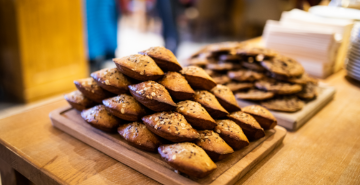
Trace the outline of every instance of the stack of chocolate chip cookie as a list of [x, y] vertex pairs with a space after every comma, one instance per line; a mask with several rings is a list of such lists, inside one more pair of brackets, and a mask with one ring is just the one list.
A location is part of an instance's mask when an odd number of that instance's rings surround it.
[[75, 80], [77, 90], [64, 96], [72, 107], [80, 111], [84, 120], [95, 128], [108, 132], [118, 132], [122, 138], [135, 147], [145, 151], [158, 153], [170, 166], [179, 171], [192, 177], [200, 178], [206, 176], [217, 168], [214, 162], [221, 160], [231, 155], [235, 150], [239, 150], [249, 145], [249, 142], [256, 140], [265, 136], [265, 130], [274, 128], [277, 122], [274, 116], [266, 109], [260, 106], [252, 106], [240, 108], [233, 93], [229, 87], [219, 84], [201, 68], [196, 66], [181, 67], [172, 52], [163, 47], [154, 47], [126, 57], [113, 59], [117, 68], [105, 69], [92, 73], [90, 78]]
[[291, 58], [283, 56], [270, 49], [255, 47], [243, 42], [226, 42], [222, 43], [208, 45], [192, 55], [188, 60], [188, 65], [201, 67], [213, 78], [216, 83], [224, 85], [233, 91], [237, 99], [250, 101], [254, 101], [271, 110], [287, 112], [295, 112], [302, 109], [306, 101], [310, 101], [317, 97], [317, 80], [308, 76], [304, 71], [302, 65], [295, 60]]

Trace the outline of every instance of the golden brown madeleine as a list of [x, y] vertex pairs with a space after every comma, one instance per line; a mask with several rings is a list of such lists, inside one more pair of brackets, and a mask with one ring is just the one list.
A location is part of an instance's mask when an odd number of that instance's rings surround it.
[[175, 56], [172, 52], [164, 47], [160, 46], [155, 46], [157, 47], [152, 47], [146, 50], [139, 52], [139, 54], [150, 56], [162, 70], [167, 71], [180, 71], [182, 68]]
[[92, 106], [96, 104], [96, 103], [88, 98], [85, 97], [80, 91], [76, 90], [77, 91], [74, 91], [65, 95], [64, 96], [64, 97], [71, 106], [76, 109], [80, 111], [81, 111]]
[[181, 113], [192, 126], [197, 129], [214, 129], [216, 125], [216, 124], [215, 120], [211, 117], [204, 107], [202, 107], [200, 103], [188, 100], [184, 101], [182, 101], [177, 103], [177, 112]]
[[203, 149], [193, 143], [186, 142], [184, 143], [177, 143], [173, 144], [161, 145], [158, 149], [160, 156], [172, 167], [176, 170], [185, 174], [189, 175], [190, 177], [201, 178], [206, 176], [217, 168], [216, 164], [213, 162]]
[[130, 85], [129, 88], [131, 93], [135, 99], [148, 108], [154, 111], [163, 111], [172, 110], [176, 108], [176, 104], [173, 101], [169, 93], [166, 89], [165, 87], [158, 83], [153, 81], [147, 81], [138, 84]]
[[190, 141], [194, 140], [198, 138], [198, 132], [194, 129], [192, 127], [186, 120], [184, 116], [179, 113], [175, 112], [160, 112], [150, 115], [144, 116], [142, 119], [148, 129], [157, 135], [173, 142], [179, 142]]
[[228, 114], [229, 119], [233, 120], [234, 122], [240, 126], [245, 134], [249, 140], [256, 140], [265, 136], [265, 133], [263, 129], [257, 121], [249, 114], [245, 113], [241, 111], [236, 111], [238, 112], [234, 112], [229, 115]]
[[148, 130], [144, 124], [140, 122], [131, 122], [133, 123], [124, 124], [119, 126], [118, 129], [118, 133], [130, 144], [142, 150], [148, 151], [151, 152], [157, 152], [157, 149], [162, 142], [160, 138]]
[[104, 90], [97, 84], [93, 78], [87, 78], [83, 79], [75, 80], [74, 83], [78, 90], [86, 97], [98, 103], [101, 103], [103, 99], [105, 99], [112, 96], [113, 94], [109, 92]]
[[211, 91], [215, 96], [219, 102], [228, 112], [232, 112], [241, 110], [241, 109], [237, 103], [237, 101], [233, 93], [227, 86], [222, 85], [218, 85], [211, 90]]
[[221, 105], [213, 94], [207, 91], [195, 91], [194, 100], [202, 105], [212, 117], [216, 119], [217, 118], [225, 117], [228, 113]]
[[113, 59], [113, 60], [116, 65], [118, 70], [122, 73], [131, 78], [142, 81], [151, 80], [156, 80], [161, 78], [164, 74], [164, 72], [157, 65], [153, 59], [148, 56], [139, 54], [135, 54], [133, 55], [132, 55], [120, 58]]
[[128, 87], [131, 83], [129, 79], [124, 75], [117, 70], [117, 68], [107, 68], [91, 73], [91, 77], [95, 80], [100, 87], [106, 90], [115, 94], [122, 94], [128, 92]]
[[249, 145], [249, 141], [247, 137], [245, 135], [243, 131], [240, 127], [239, 125], [238, 125], [233, 121], [226, 119], [224, 120], [217, 120], [217, 126], [215, 127], [215, 131], [224, 139], [227, 144], [231, 146], [234, 150], [238, 150], [243, 148]]
[[169, 92], [173, 99], [182, 100], [191, 99], [193, 96], [195, 92], [194, 91], [190, 86], [188, 82], [186, 81], [185, 77], [180, 74], [176, 72], [169, 72], [165, 74], [165, 75], [162, 79], [157, 82], [161, 84], [169, 91]]
[[184, 68], [183, 68], [181, 72], [185, 77], [188, 82], [189, 82], [190, 86], [196, 89], [202, 89], [209, 90], [216, 86], [216, 84], [214, 80], [201, 68], [196, 66], [189, 66]]
[[146, 116], [146, 110], [135, 98], [130, 95], [124, 94], [114, 97], [103, 100], [103, 104], [105, 107], [107, 111], [108, 111], [115, 116], [121, 119], [129, 121], [134, 121], [141, 120], [141, 119], [145, 114]]
[[122, 121], [116, 117], [111, 114], [106, 110], [104, 105], [98, 105], [89, 109], [83, 110], [81, 113], [82, 118], [88, 123], [92, 126], [103, 131], [110, 132], [114, 132]]
[[243, 111], [247, 113], [252, 115], [260, 124], [265, 130], [274, 128], [277, 124], [277, 119], [271, 114], [269, 110], [261, 106], [257, 105], [250, 105], [252, 106], [248, 106], [244, 107]]
[[249, 70], [247, 70], [241, 69], [243, 70], [234, 71], [230, 71], [227, 73], [229, 77], [230, 78], [234, 80], [242, 82], [246, 81], [250, 81], [251, 82], [259, 80], [265, 77], [265, 75], [261, 73]]
[[205, 150], [205, 151], [213, 161], [218, 161], [223, 159], [230, 155], [230, 154], [234, 152], [234, 150], [215, 132], [211, 130], [201, 130], [203, 131], [199, 131], [200, 137], [196, 140], [196, 144]]

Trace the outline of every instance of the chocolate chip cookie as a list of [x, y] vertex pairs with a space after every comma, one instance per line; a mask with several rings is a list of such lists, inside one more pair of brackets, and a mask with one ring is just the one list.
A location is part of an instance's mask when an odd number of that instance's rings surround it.
[[255, 83], [256, 88], [272, 92], [276, 94], [293, 94], [301, 91], [302, 90], [302, 86], [297, 84], [292, 84], [281, 82], [271, 79], [265, 79]]
[[304, 69], [301, 64], [296, 61], [296, 60], [286, 57], [280, 56], [278, 56], [270, 60], [265, 60], [261, 62], [261, 65], [266, 68], [270, 72], [283, 77], [288, 78], [301, 76], [304, 72]]
[[298, 111], [302, 109], [304, 105], [304, 102], [300, 100], [296, 97], [294, 96], [290, 96], [292, 97], [281, 97], [274, 99], [269, 100], [264, 102], [261, 102], [261, 105], [268, 109], [277, 111], [290, 112], [294, 112]]
[[237, 99], [250, 100], [258, 101], [263, 100], [269, 99], [273, 97], [274, 95], [274, 93], [270, 92], [265, 92], [260, 90], [254, 89], [252, 89], [247, 92], [236, 93], [235, 96]]

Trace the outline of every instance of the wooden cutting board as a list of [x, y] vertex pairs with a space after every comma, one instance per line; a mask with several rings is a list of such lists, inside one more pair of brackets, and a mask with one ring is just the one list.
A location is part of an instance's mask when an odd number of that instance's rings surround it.
[[[270, 111], [276, 118], [278, 122], [278, 125], [284, 127], [289, 130], [294, 131], [301, 127], [304, 124], [318, 112], [328, 103], [332, 100], [335, 94], [335, 88], [328, 86], [327, 85], [323, 83], [319, 83], [318, 91], [318, 95], [316, 99], [306, 103], [302, 110], [292, 113], [280, 112], [274, 111]], [[244, 107], [250, 105], [257, 104], [257, 103], [238, 99], [238, 103], [240, 107]]]
[[82, 141], [113, 158], [148, 176], [161, 183], [166, 184], [186, 185], [211, 184], [233, 184], [238, 180], [275, 148], [281, 144], [286, 134], [286, 130], [281, 127], [277, 126], [273, 129], [266, 131], [266, 136], [259, 140], [250, 143], [250, 145], [243, 149], [235, 152], [230, 156], [222, 161], [216, 162], [217, 169], [207, 177], [199, 179], [192, 179], [174, 172], [174, 170], [161, 159], [159, 154], [142, 151], [130, 145], [117, 134], [112, 134], [106, 133], [92, 127], [81, 118], [80, 113], [69, 106], [61, 108], [51, 111], [50, 116], [53, 126], [65, 132]]

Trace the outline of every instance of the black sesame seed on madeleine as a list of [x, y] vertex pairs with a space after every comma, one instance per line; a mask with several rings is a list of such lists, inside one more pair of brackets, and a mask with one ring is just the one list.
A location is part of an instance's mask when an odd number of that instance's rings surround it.
[[249, 141], [248, 139], [245, 135], [243, 131], [240, 127], [239, 125], [238, 125], [233, 121], [226, 119], [224, 120], [217, 120], [217, 125], [215, 129], [215, 130], [226, 142], [228, 144], [235, 150], [238, 150], [243, 148], [249, 145]]
[[180, 142], [191, 141], [197, 139], [199, 135], [198, 134], [197, 130], [193, 129], [191, 125], [187, 122], [184, 116], [179, 113], [175, 112], [161, 112], [150, 115], [144, 116], [142, 119], [148, 129], [157, 135], [173, 142]]
[[195, 92], [194, 91], [189, 84], [185, 78], [185, 77], [180, 74], [176, 72], [169, 72], [165, 74], [165, 75], [162, 79], [157, 82], [161, 84], [162, 84], [169, 92], [172, 97], [173, 98], [177, 100], [184, 100], [191, 99], [193, 96]]
[[126, 76], [119, 72], [117, 68], [107, 68], [91, 73], [91, 77], [95, 80], [100, 87], [112, 93], [116, 94], [120, 94], [127, 93], [128, 91], [128, 87], [131, 83], [131, 82]]
[[107, 111], [106, 110], [104, 105], [98, 105], [91, 108], [82, 111], [81, 114], [82, 118], [88, 123], [92, 126], [103, 131], [110, 132], [115, 132], [119, 124], [123, 123], [123, 121], [114, 116]]
[[216, 124], [215, 120], [211, 117], [204, 107], [202, 107], [200, 103], [188, 100], [183, 101], [179, 102], [178, 101], [176, 111], [182, 114], [186, 119], [194, 128], [203, 130], [206, 129], [214, 129], [216, 125]]
[[113, 59], [114, 62], [120, 72], [131, 78], [142, 81], [151, 80], [156, 80], [161, 78], [164, 74], [164, 73], [155, 62], [153, 59], [148, 56], [139, 54], [135, 54], [133, 55], [132, 55], [120, 58]]
[[256, 140], [265, 136], [264, 130], [263, 129], [260, 125], [251, 115], [241, 111], [236, 111], [238, 112], [234, 112], [228, 115], [229, 119], [233, 120], [234, 122], [240, 126], [249, 140]]
[[219, 102], [228, 112], [232, 112], [241, 110], [233, 93], [227, 86], [222, 85], [218, 85], [211, 90], [211, 91], [215, 96]]
[[129, 86], [130, 92], [135, 99], [143, 105], [148, 108], [154, 111], [160, 112], [161, 111], [165, 111], [172, 110], [176, 108], [176, 104], [175, 103], [172, 99], [169, 93], [164, 86], [156, 82], [152, 81], [148, 81], [137, 84], [131, 85]]
[[189, 83], [191, 87], [195, 89], [210, 90], [214, 87], [216, 86], [216, 82], [201, 68], [196, 66], [189, 66], [182, 69], [181, 72]]
[[264, 130], [272, 129], [273, 128], [277, 125], [277, 121], [275, 117], [265, 108], [261, 106], [257, 105], [252, 105], [250, 106], [244, 107], [244, 109], [242, 111], [251, 115], [254, 117]]
[[144, 124], [140, 122], [134, 122], [130, 123], [124, 124], [118, 127], [118, 132], [122, 138], [124, 138], [127, 142], [133, 146], [142, 150], [148, 151], [151, 152], [157, 152], [157, 149], [162, 142], [162, 139], [148, 130]]
[[234, 152], [234, 150], [220, 137], [218, 133], [217, 133], [212, 130], [201, 130], [203, 131], [199, 131], [199, 139], [196, 140], [196, 144], [205, 150], [205, 151], [213, 161], [218, 161], [223, 159], [230, 155], [230, 154]]
[[175, 56], [172, 52], [164, 47], [160, 46], [156, 46], [158, 47], [152, 47], [146, 50], [139, 52], [139, 54], [147, 55], [147, 56], [151, 57], [162, 70], [167, 71], [180, 71], [182, 68]]
[[98, 103], [101, 103], [103, 99], [105, 99], [112, 96], [113, 94], [109, 92], [104, 90], [97, 84], [93, 78], [87, 78], [83, 79], [75, 80], [74, 83], [78, 90], [86, 97]]
[[71, 106], [76, 109], [80, 111], [81, 111], [90, 107], [96, 104], [95, 102], [88, 98], [83, 95], [80, 91], [76, 90], [77, 91], [74, 91], [65, 95], [64, 96], [64, 97]]
[[108, 111], [115, 116], [121, 119], [129, 121], [134, 121], [141, 120], [142, 117], [147, 114], [146, 109], [146, 108], [139, 103], [135, 98], [130, 95], [124, 94], [122, 94], [117, 96], [103, 100], [103, 104], [105, 107], [107, 111]]
[[190, 177], [201, 178], [206, 176], [212, 172], [217, 168], [216, 164], [214, 163], [202, 148], [193, 143], [186, 142], [184, 143], [178, 143], [165, 145], [161, 145], [158, 149], [160, 156], [172, 167], [176, 170], [185, 174], [189, 175]]
[[194, 96], [194, 100], [202, 105], [212, 117], [216, 119], [217, 118], [226, 117], [226, 116], [228, 113], [221, 105], [218, 101], [216, 97], [211, 93], [207, 91], [196, 91]]

